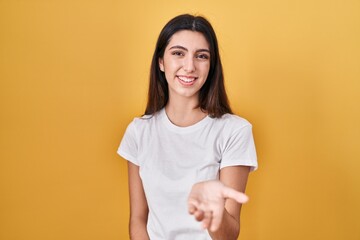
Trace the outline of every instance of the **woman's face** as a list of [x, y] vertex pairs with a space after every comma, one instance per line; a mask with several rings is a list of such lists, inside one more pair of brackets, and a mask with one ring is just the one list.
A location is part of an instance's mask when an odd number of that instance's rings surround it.
[[165, 50], [163, 58], [159, 59], [160, 70], [164, 72], [169, 88], [169, 98], [178, 97], [195, 98], [198, 100], [199, 91], [207, 79], [210, 67], [210, 52], [209, 45], [202, 33], [188, 30], [182, 30], [177, 32], [171, 37], [170, 41]]

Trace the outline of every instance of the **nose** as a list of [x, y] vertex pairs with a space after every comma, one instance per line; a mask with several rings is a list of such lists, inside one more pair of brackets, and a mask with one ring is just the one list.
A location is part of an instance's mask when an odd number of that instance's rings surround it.
[[187, 72], [194, 72], [196, 68], [195, 69], [195, 65], [194, 58], [191, 56], [186, 56], [188, 57], [184, 58], [183, 69]]

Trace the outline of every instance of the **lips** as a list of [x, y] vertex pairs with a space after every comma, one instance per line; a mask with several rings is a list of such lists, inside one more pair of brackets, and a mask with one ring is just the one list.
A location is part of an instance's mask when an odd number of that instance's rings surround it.
[[188, 76], [177, 76], [181, 84], [182, 83], [184, 85], [188, 86], [193, 84], [194, 82], [197, 78], [198, 77]]

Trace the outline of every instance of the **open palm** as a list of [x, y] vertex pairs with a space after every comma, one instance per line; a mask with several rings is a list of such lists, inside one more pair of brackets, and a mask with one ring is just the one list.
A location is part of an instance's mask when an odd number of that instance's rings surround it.
[[244, 203], [248, 201], [248, 197], [243, 193], [237, 191], [224, 185], [221, 181], [216, 180], [207, 181], [201, 182], [194, 184], [189, 195], [188, 202], [188, 210], [190, 214], [194, 215], [195, 219], [202, 222], [204, 228], [214, 232], [220, 227], [222, 221], [226, 199], [232, 199], [240, 203]]

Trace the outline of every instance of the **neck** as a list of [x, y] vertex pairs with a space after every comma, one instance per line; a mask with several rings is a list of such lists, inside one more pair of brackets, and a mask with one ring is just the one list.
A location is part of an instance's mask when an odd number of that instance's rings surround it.
[[207, 113], [201, 110], [198, 106], [199, 103], [197, 99], [185, 99], [187, 100], [181, 99], [177, 99], [169, 98], [169, 100], [166, 106], [165, 107], [166, 113], [171, 122], [176, 125], [181, 127], [185, 127], [190, 126], [198, 122], [207, 116]]

